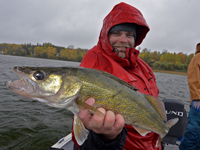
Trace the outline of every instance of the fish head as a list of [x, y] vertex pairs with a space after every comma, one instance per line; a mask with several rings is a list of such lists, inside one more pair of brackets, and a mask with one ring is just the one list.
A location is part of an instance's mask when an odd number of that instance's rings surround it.
[[21, 79], [12, 82], [10, 81], [6, 82], [6, 86], [11, 90], [17, 93], [18, 94], [28, 98], [42, 102], [54, 107], [58, 107], [62, 108], [67, 106], [72, 101], [77, 97], [82, 85], [82, 83], [75, 77], [67, 73], [62, 71], [62, 68], [52, 68], [32, 67], [14, 67], [13, 70], [19, 77]]

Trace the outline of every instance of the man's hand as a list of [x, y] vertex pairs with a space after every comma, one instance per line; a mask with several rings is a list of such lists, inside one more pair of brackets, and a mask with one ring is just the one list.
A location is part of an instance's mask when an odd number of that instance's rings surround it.
[[199, 111], [200, 111], [200, 101], [199, 100], [197, 101], [193, 100], [192, 104], [193, 108], [194, 108]]
[[[116, 138], [118, 134], [120, 134], [124, 126], [125, 122], [123, 117], [119, 114], [116, 114], [115, 116], [114, 112], [113, 112], [109, 110], [107, 111], [103, 108], [98, 108], [98, 110], [105, 114], [104, 116], [100, 116], [97, 114], [92, 115], [90, 112], [83, 109], [80, 110], [78, 115], [81, 120], [86, 128], [89, 129], [98, 134], [102, 134], [105, 139], [112, 140]], [[95, 99], [93, 98], [90, 98], [84, 102], [92, 106], [95, 104]]]

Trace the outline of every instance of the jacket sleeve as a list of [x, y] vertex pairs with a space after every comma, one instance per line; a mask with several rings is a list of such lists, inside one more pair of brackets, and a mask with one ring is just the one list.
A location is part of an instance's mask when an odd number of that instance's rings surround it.
[[98, 58], [95, 52], [90, 50], [85, 54], [85, 55], [82, 61], [81, 62], [80, 67], [91, 68], [96, 68], [96, 67], [97, 63], [96, 65]]
[[[113, 141], [103, 139], [101, 136], [102, 135], [97, 134], [90, 130], [88, 137], [88, 139], [82, 144], [84, 145], [79, 146], [79, 149], [82, 150], [122, 150], [124, 146], [126, 141], [127, 131], [125, 127], [124, 126], [122, 132], [118, 135], [116, 139], [112, 140]], [[78, 150], [78, 149], [74, 144], [74, 150]]]
[[188, 67], [187, 76], [190, 92], [190, 95], [191, 101], [194, 100], [200, 100], [200, 62], [199, 57], [200, 59], [200, 53], [199, 53], [195, 55], [191, 61]]

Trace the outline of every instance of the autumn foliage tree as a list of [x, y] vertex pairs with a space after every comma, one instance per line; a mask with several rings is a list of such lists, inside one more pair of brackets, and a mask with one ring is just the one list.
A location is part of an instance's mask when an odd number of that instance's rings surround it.
[[165, 50], [162, 54], [161, 54], [157, 52], [156, 51], [152, 52], [151, 51], [147, 49], [143, 49], [139, 56], [141, 58], [154, 69], [162, 70], [166, 70], [179, 71], [186, 72], [187, 68], [188, 65], [191, 59], [194, 55], [190, 55], [188, 56], [185, 54], [181, 53], [175, 54], [177, 53], [170, 53]]
[[56, 58], [57, 50], [58, 49], [51, 47], [49, 47], [46, 49], [47, 53], [47, 58], [54, 59]]
[[62, 49], [60, 50], [60, 54], [59, 58], [63, 60], [66, 60], [67, 58], [67, 52], [68, 54], [67, 49]]

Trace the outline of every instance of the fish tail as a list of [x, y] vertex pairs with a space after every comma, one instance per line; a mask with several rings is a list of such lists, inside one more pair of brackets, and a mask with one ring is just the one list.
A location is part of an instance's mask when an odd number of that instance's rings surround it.
[[170, 128], [176, 124], [179, 120], [179, 118], [175, 118], [168, 120], [166, 124], [166, 126]]
[[[179, 118], [175, 118], [168, 120], [166, 124], [166, 125], [168, 128], [168, 130], [166, 130], [166, 133], [168, 133], [169, 129], [179, 121]], [[163, 138], [164, 137], [160, 137], [160, 135], [157, 141], [156, 146], [157, 148], [160, 144]]]

